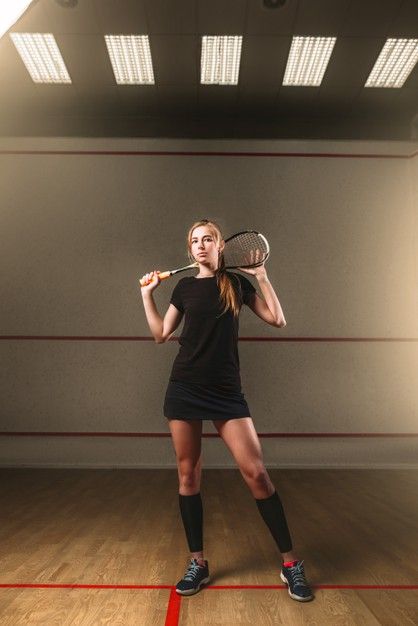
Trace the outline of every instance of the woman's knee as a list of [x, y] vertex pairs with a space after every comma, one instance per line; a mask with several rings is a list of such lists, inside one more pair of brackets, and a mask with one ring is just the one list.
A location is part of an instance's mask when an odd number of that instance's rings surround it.
[[200, 490], [200, 475], [196, 474], [191, 475], [190, 473], [186, 475], [179, 475], [179, 492], [185, 495], [190, 495], [196, 493]]
[[179, 482], [180, 486], [187, 488], [192, 488], [196, 487], [200, 485], [201, 473], [201, 458], [200, 456], [196, 463], [193, 459], [182, 460], [178, 462], [178, 470]]
[[242, 469], [242, 474], [247, 480], [260, 485], [267, 485], [271, 483], [269, 475], [264, 465], [257, 464], [253, 464], [246, 467]]

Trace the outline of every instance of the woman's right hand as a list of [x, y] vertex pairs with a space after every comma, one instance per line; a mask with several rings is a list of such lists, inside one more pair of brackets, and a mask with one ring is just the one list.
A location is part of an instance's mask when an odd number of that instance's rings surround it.
[[[158, 275], [160, 272], [159, 270], [155, 270], [146, 274], [141, 278], [139, 282], [141, 289], [142, 294], [148, 293], [152, 293], [156, 287], [160, 284], [161, 280]], [[152, 281], [144, 286], [141, 285], [141, 282], [147, 283], [148, 281]]]

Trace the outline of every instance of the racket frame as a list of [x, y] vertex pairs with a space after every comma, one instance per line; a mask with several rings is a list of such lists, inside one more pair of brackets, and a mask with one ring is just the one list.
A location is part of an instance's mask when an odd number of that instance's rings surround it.
[[[264, 235], [257, 231], [253, 230], [244, 230], [239, 232], [232, 235], [224, 240], [226, 245], [228, 241], [242, 234], [253, 233], [257, 235], [262, 238], [266, 247], [266, 251], [265, 256], [261, 261], [247, 265], [225, 265], [225, 269], [238, 269], [239, 267], [246, 268], [250, 268], [257, 267], [263, 264], [268, 258], [270, 254], [270, 247], [268, 242]], [[199, 262], [198, 261], [186, 266], [172, 270], [165, 271], [159, 274], [160, 280], [163, 280], [179, 272], [199, 267]]]
[[225, 265], [225, 269], [236, 269], [240, 267], [247, 268], [257, 267], [263, 264], [268, 258], [270, 254], [270, 247], [266, 237], [259, 232], [254, 230], [245, 230], [234, 234], [225, 240], [225, 245], [230, 240], [242, 234], [253, 233], [259, 236], [263, 240], [266, 247], [266, 251], [265, 256], [262, 261], [252, 264], [235, 266], [237, 265]]

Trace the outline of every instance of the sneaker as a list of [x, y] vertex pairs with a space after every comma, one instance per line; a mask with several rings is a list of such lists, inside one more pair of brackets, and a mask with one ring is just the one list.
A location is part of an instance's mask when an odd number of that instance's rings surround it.
[[192, 558], [184, 576], [176, 585], [176, 593], [183, 595], [191, 595], [197, 593], [200, 589], [201, 585], [208, 583], [210, 579], [209, 575], [208, 562], [209, 561], [205, 560], [205, 566], [199, 565], [197, 559]]
[[306, 581], [304, 572], [303, 561], [299, 561], [292, 567], [288, 567], [282, 566], [282, 569], [280, 573], [281, 580], [287, 585], [289, 594], [294, 599], [300, 601], [309, 601], [314, 597], [310, 588]]

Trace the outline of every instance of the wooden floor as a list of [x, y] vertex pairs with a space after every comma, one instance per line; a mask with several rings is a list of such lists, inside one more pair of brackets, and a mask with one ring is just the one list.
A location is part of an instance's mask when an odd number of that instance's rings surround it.
[[[405, 470], [269, 470], [269, 474], [283, 502], [297, 555], [305, 561], [305, 571], [316, 595], [314, 602], [302, 603], [292, 600], [279, 577], [280, 554], [258, 511], [253, 497], [238, 470], [203, 470], [201, 491], [204, 509], [204, 545], [212, 582], [198, 594], [180, 598], [172, 589], [185, 571], [189, 556], [178, 505], [177, 470], [110, 470], [2, 469], [0, 475], [0, 626], [37, 625], [187, 626], [208, 625], [227, 626], [312, 625], [349, 626], [418, 626], [418, 471]], [[349, 588], [356, 585], [380, 585], [386, 588]], [[36, 586], [15, 588], [19, 582]], [[396, 585], [416, 587], [395, 589]], [[105, 585], [101, 588], [88, 588], [92, 585]], [[75, 587], [58, 587], [64, 583]]]

